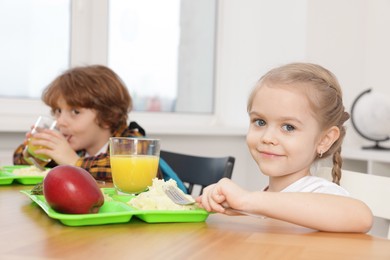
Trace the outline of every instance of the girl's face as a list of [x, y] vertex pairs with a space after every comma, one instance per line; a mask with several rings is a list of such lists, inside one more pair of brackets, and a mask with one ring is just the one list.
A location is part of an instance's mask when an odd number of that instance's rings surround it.
[[96, 121], [96, 111], [92, 109], [69, 107], [64, 99], [60, 98], [58, 102], [58, 108], [54, 113], [57, 120], [57, 127], [61, 133], [65, 136], [72, 149], [76, 151], [84, 149], [91, 155], [95, 155], [108, 141], [111, 134], [109, 128], [103, 128], [98, 125]]
[[314, 117], [310, 107], [306, 96], [298, 90], [281, 85], [282, 86], [270, 87], [264, 84], [257, 92], [254, 98], [252, 106], [249, 112], [250, 118], [250, 125], [247, 137], [247, 144], [251, 154], [258, 165], [262, 173], [270, 177], [270, 189], [279, 189], [273, 191], [279, 191], [302, 177], [310, 174], [310, 167], [316, 156], [321, 132], [318, 123]]

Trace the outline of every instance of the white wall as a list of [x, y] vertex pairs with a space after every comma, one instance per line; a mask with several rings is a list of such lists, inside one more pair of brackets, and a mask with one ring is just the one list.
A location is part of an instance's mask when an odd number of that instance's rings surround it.
[[[372, 87], [373, 92], [382, 93], [390, 98], [390, 89], [387, 78], [390, 71], [388, 64], [390, 57], [390, 35], [389, 31], [390, 23], [390, 16], [386, 14], [390, 11], [390, 0], [376, 0], [372, 1], [360, 0], [336, 0], [322, 1], [308, 1], [308, 21], [307, 60], [322, 64], [336, 74], [344, 92], [344, 102], [349, 112], [353, 101], [361, 92]], [[344, 145], [359, 147], [368, 142], [357, 135], [350, 124]], [[386, 142], [388, 147], [390, 142]]]
[[[311, 1], [303, 0], [286, 1], [280, 0], [271, 1], [259, 0], [219, 0], [219, 15], [216, 82], [217, 86], [216, 114], [212, 116], [202, 115], [195, 116], [182, 114], [177, 115], [132, 113], [131, 118], [136, 120], [147, 129], [150, 134], [162, 138], [164, 149], [204, 155], [217, 156], [232, 155], [236, 157], [236, 164], [232, 178], [249, 189], [260, 189], [265, 182], [264, 177], [260, 176], [246, 148], [245, 137], [247, 125], [246, 102], [249, 91], [260, 76], [273, 66], [292, 61], [301, 60], [319, 63], [330, 69], [337, 75], [344, 90], [346, 107], [348, 111], [353, 99], [364, 89], [371, 87], [390, 94], [387, 76], [390, 40], [389, 28], [390, 22], [390, 2], [386, 0], [367, 1], [363, 0], [333, 0], [325, 1], [315, 0]], [[25, 129], [29, 127], [39, 113], [47, 111], [45, 107], [21, 107], [21, 103], [11, 100], [0, 103], [0, 163], [10, 163], [12, 151], [23, 139]], [[354, 133], [353, 129], [349, 129], [346, 141], [347, 145], [359, 145], [365, 141]]]
[[247, 0], [221, 0], [220, 5], [220, 10], [217, 53], [217, 109], [219, 123], [226, 126], [246, 126], [248, 119], [246, 112], [246, 102], [250, 91], [260, 76], [274, 66], [295, 60], [301, 60], [305, 59], [306, 39], [306, 0], [286, 1], [281, 0], [271, 1]]

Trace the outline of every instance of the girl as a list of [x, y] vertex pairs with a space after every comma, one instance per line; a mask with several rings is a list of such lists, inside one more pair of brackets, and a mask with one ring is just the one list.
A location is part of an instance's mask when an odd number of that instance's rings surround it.
[[[338, 185], [341, 177], [342, 160], [340, 155], [342, 142], [345, 135], [345, 129], [343, 125], [350, 115], [344, 110], [341, 91], [338, 81], [332, 73], [320, 66], [314, 64], [300, 63], [294, 63], [273, 69], [263, 76], [256, 85], [249, 97], [247, 108], [250, 119], [250, 126], [247, 135], [247, 142], [251, 155], [258, 165], [261, 172], [269, 177], [269, 185], [262, 191], [250, 192], [238, 186], [229, 179], [222, 179], [217, 183], [206, 187], [203, 193], [197, 200], [206, 210], [231, 215], [238, 214], [229, 208], [262, 215], [286, 221], [318, 230], [338, 232], [367, 232], [371, 227], [373, 218], [370, 209], [362, 202], [349, 197], [347, 191]], [[332, 171], [333, 183], [311, 175], [310, 169], [312, 164], [318, 160], [333, 156], [333, 167]]]
[[[108, 149], [108, 141], [111, 136], [119, 137], [144, 136], [145, 132], [138, 124], [132, 122], [127, 126], [128, 115], [132, 107], [132, 99], [126, 87], [117, 74], [107, 67], [99, 65], [72, 68], [56, 78], [43, 92], [42, 99], [51, 109], [52, 113], [56, 119], [58, 131], [46, 130], [35, 135], [37, 137], [33, 144], [46, 147], [35, 152], [49, 156], [53, 160], [45, 167], [52, 167], [62, 164], [79, 166], [90, 172], [96, 180], [112, 181]], [[32, 135], [29, 131], [23, 144], [18, 147], [14, 153], [14, 164], [28, 164], [23, 158], [23, 152], [27, 139]]]

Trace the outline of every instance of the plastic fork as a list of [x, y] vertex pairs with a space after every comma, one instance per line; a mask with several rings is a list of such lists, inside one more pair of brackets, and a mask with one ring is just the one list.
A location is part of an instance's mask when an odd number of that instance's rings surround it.
[[[176, 187], [170, 185], [166, 185], [162, 187], [166, 195], [175, 203], [181, 205], [190, 205], [195, 203], [195, 201], [192, 197], [188, 198], [182, 191], [177, 189]], [[254, 214], [230, 208], [225, 208], [228, 210], [233, 211], [240, 214], [258, 218], [267, 218], [261, 215], [255, 214]]]

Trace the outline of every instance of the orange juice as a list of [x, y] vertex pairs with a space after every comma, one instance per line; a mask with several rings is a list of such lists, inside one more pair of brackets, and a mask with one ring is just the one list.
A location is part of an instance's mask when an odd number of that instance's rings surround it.
[[114, 155], [110, 157], [111, 171], [114, 185], [120, 192], [136, 194], [145, 191], [147, 187], [152, 185], [152, 179], [157, 176], [159, 156], [141, 155]]
[[36, 146], [31, 144], [31, 141], [35, 139], [34, 138], [30, 138], [28, 141], [28, 145], [27, 150], [29, 154], [30, 154], [34, 157], [43, 161], [48, 162], [52, 159], [51, 158], [45, 155], [41, 154], [36, 154], [35, 152], [36, 150], [44, 148], [43, 146]]

